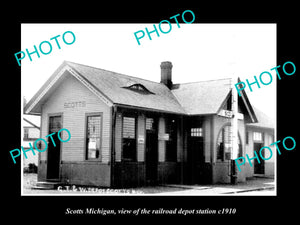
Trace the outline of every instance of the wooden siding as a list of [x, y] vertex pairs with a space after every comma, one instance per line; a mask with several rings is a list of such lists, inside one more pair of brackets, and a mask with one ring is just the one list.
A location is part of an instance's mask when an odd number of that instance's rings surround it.
[[[43, 106], [42, 111], [41, 137], [44, 138], [48, 133], [48, 123], [49, 115], [60, 113], [62, 114], [62, 127], [66, 128], [70, 131], [71, 135], [70, 141], [61, 144], [61, 161], [85, 161], [85, 143], [86, 121], [86, 113], [95, 113], [99, 112], [103, 113], [102, 123], [101, 146], [101, 160], [104, 164], [110, 161], [110, 145], [111, 123], [111, 112], [110, 108], [84, 86], [75, 78], [69, 74]], [[76, 107], [64, 107], [64, 103], [75, 102], [80, 102], [86, 102]], [[47, 160], [47, 151], [40, 154], [40, 160]], [[62, 137], [62, 139], [66, 139], [68, 137]], [[61, 132], [65, 135], [66, 135], [66, 132]]]
[[176, 162], [159, 162], [158, 165], [158, 175], [157, 182], [160, 184], [166, 184], [170, 183], [173, 184], [180, 183], [181, 176], [180, 175], [180, 164]]
[[78, 162], [74, 161], [75, 162], [66, 162], [66, 161], [61, 164], [62, 170], [61, 177], [61, 181], [65, 183], [77, 185], [87, 185], [103, 187], [110, 187], [110, 165], [108, 164], [94, 161], [86, 162], [81, 162], [83, 161]]
[[[137, 161], [140, 162], [144, 162], [145, 160], [145, 146], [146, 142], [145, 131], [145, 117], [143, 114], [138, 116], [137, 131]], [[139, 143], [138, 138], [145, 140]]]
[[[267, 146], [271, 148], [273, 153], [273, 154], [272, 158], [264, 162], [272, 162], [276, 161], [276, 155], [277, 151], [275, 145], [271, 146], [269, 145], [274, 142], [275, 142], [273, 133], [266, 130], [265, 131], [262, 127], [261, 129], [257, 128], [253, 128], [249, 127], [251, 128], [247, 128], [248, 133], [249, 131], [249, 136], [248, 143], [246, 146], [246, 153], [251, 159], [254, 155], [253, 150], [253, 145], [255, 141], [253, 139], [253, 132], [258, 132], [262, 133], [263, 137], [263, 146]], [[265, 155], [265, 159], [269, 157], [269, 153], [270, 152], [266, 151]], [[259, 152], [256, 153], [259, 155]]]
[[209, 116], [205, 117], [204, 116], [203, 123], [203, 129], [204, 147], [204, 152], [205, 162], [210, 163], [211, 161], [211, 147], [212, 143], [211, 132], [211, 121], [212, 117], [207, 117]]
[[[249, 158], [252, 158], [254, 155], [254, 147], [253, 132], [261, 132], [263, 136], [263, 146], [267, 146], [271, 148], [273, 154], [271, 159], [264, 161], [265, 167], [265, 172], [264, 170], [266, 176], [274, 176], [275, 172], [275, 165], [277, 154], [278, 154], [275, 145], [271, 146], [269, 145], [277, 140], [274, 139], [274, 132], [269, 129], [260, 128], [248, 126], [246, 129], [248, 133], [248, 144], [246, 144], [246, 150], [245, 154], [248, 154]], [[248, 161], [248, 159], [245, 164], [246, 170], [246, 176], [249, 177], [253, 176], [254, 172], [254, 166], [251, 167]], [[265, 158], [268, 158], [270, 153], [266, 149], [265, 154]], [[259, 152], [256, 153], [259, 155]]]
[[[165, 162], [165, 141], [163, 140], [158, 140], [158, 161], [161, 162]], [[164, 117], [160, 117], [159, 119], [158, 126], [158, 133], [160, 134], [164, 134], [165, 132], [165, 119]]]
[[122, 150], [122, 113], [117, 113], [116, 116], [115, 134], [115, 161], [117, 162], [121, 162], [122, 154], [121, 156]]
[[182, 117], [179, 117], [177, 121], [178, 121], [177, 128], [177, 162], [182, 162], [183, 156], [183, 128], [182, 119], [183, 121]]
[[114, 186], [112, 187], [119, 188], [124, 188], [141, 186], [145, 185], [145, 164], [142, 162], [116, 162], [114, 165], [114, 175], [113, 173], [114, 179]]

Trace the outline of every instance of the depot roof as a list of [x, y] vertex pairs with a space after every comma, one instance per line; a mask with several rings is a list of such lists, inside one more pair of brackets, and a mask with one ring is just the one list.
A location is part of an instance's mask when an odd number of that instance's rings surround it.
[[[41, 113], [41, 106], [59, 85], [64, 78], [69, 75], [73, 75], [88, 88], [90, 89], [105, 102], [110, 106], [114, 104], [118, 105], [136, 107], [141, 109], [158, 111], [177, 114], [188, 115], [198, 115], [217, 114], [231, 92], [230, 79], [225, 79], [205, 81], [181, 84], [174, 84], [171, 89], [163, 84], [106, 70], [67, 61], [64, 61], [61, 65], [27, 104], [25, 108], [25, 113], [33, 114], [37, 114]], [[252, 122], [256, 121], [255, 114], [245, 92], [242, 91], [243, 101], [247, 109], [247, 113], [252, 115]]]

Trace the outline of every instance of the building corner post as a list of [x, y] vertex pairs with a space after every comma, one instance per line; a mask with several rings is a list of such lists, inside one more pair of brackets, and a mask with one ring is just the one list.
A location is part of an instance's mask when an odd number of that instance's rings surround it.
[[231, 162], [231, 169], [230, 167], [231, 173], [231, 184], [237, 184], [237, 170], [235, 162], [236, 157], [237, 159], [238, 153], [238, 108], [238, 100], [237, 91], [234, 87], [234, 83], [235, 83], [237, 79], [233, 78], [232, 80], [231, 78], [231, 82], [232, 102], [232, 108], [233, 114], [231, 123], [232, 129], [232, 143]]
[[115, 133], [116, 115], [116, 107], [114, 104], [111, 108], [112, 123], [111, 130], [111, 183], [110, 185], [113, 189], [115, 186], [114, 177], [114, 173], [115, 155]]

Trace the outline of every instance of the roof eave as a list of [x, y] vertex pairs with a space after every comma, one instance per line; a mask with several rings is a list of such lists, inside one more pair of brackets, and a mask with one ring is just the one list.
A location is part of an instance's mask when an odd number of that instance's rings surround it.
[[250, 123], [251, 124], [246, 124], [246, 127], [250, 128], [254, 128], [261, 129], [270, 130], [274, 131], [276, 129], [273, 127], [269, 127], [261, 125], [258, 125]]
[[55, 77], [57, 77], [57, 75], [63, 75], [61, 74], [65, 71], [64, 68], [67, 64], [65, 60], [55, 71], [42, 86], [37, 92], [24, 107], [24, 114], [34, 114], [41, 113], [41, 109], [40, 108], [36, 109], [42, 97], [42, 94], [47, 92], [47, 89]]
[[112, 100], [110, 99], [99, 90], [86, 79], [83, 77], [65, 61], [58, 67], [58, 68], [49, 78], [33, 97], [31, 99], [26, 105], [24, 108], [24, 114], [40, 114], [41, 112], [41, 105], [46, 95], [53, 87], [55, 85], [59, 84], [63, 79], [65, 72], [67, 72], [74, 76], [74, 77], [91, 91], [104, 102], [111, 107], [113, 104]]
[[118, 103], [113, 104], [118, 107], [132, 109], [136, 109], [144, 111], [148, 111], [155, 112], [171, 114], [182, 115], [188, 115], [184, 112], [180, 112], [165, 110], [161, 109], [157, 109], [144, 107], [129, 105]]
[[[243, 88], [240, 93], [241, 93], [241, 98], [242, 98], [244, 102], [250, 117], [251, 118], [251, 122], [253, 123], [257, 123], [258, 121], [258, 120], [256, 116], [253, 108], [247, 96], [245, 91], [244, 90]], [[238, 82], [241, 82], [240, 78], [238, 78]]]

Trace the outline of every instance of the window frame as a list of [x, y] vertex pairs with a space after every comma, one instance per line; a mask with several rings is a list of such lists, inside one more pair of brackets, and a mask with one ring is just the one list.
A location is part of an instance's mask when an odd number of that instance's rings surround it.
[[[129, 113], [123, 113], [122, 116], [122, 133], [121, 131], [122, 143], [121, 161], [124, 162], [137, 162], [137, 134], [138, 136], [137, 125], [138, 119], [137, 115]], [[133, 118], [135, 119], [134, 124], [135, 127], [134, 132], [134, 138], [125, 138], [124, 135], [124, 117]], [[126, 139], [130, 139], [135, 140], [131, 142], [135, 142], [135, 147], [134, 151], [135, 153], [133, 158], [125, 158], [124, 155], [124, 140], [128, 140]]]
[[[169, 134], [169, 140], [165, 141], [165, 161], [168, 162], [177, 162], [178, 152], [178, 142], [177, 144], [178, 136], [178, 123], [177, 125], [178, 119], [175, 117], [169, 117], [165, 119], [165, 132]], [[169, 147], [172, 146], [173, 144], [175, 148], [175, 152], [173, 149], [173, 152], [170, 153], [170, 151]], [[172, 131], [175, 133], [171, 133], [171, 128], [173, 122], [176, 129]], [[174, 122], [171, 121], [175, 120], [174, 121]], [[172, 124], [169, 124], [170, 123]]]
[[[224, 162], [225, 158], [225, 142], [224, 144], [225, 140], [224, 136], [225, 134], [225, 130], [224, 128], [226, 125], [222, 127], [218, 134], [216, 141], [217, 146], [216, 153], [216, 161], [219, 162]], [[219, 146], [219, 139], [220, 137], [222, 141], [221, 141]], [[220, 148], [222, 147], [222, 151]], [[222, 136], [222, 137], [219, 136], [223, 135]], [[218, 157], [220, 156], [221, 158]], [[222, 146], [221, 145], [222, 143]]]
[[[216, 162], [224, 162], [229, 160], [227, 159], [226, 158], [226, 148], [225, 144], [229, 144], [227, 143], [225, 143], [225, 129], [226, 127], [230, 127], [232, 125], [229, 123], [224, 125], [223, 125], [220, 130], [217, 136], [216, 143]], [[238, 153], [238, 157], [244, 156], [243, 155], [244, 151], [242, 141], [240, 134], [240, 132], [238, 132], [238, 146], [239, 144]], [[219, 154], [220, 148], [218, 144], [218, 140], [220, 136], [221, 134], [222, 136], [222, 142], [219, 143], [224, 143], [223, 144], [222, 154]], [[220, 156], [223, 158], [218, 158]], [[228, 128], [231, 129], [233, 128]]]
[[129, 86], [125, 87], [122, 87], [139, 93], [144, 94], [156, 94], [154, 93], [149, 90], [143, 85], [139, 83], [136, 83]]
[[193, 137], [203, 137], [203, 128], [201, 127], [191, 127], [190, 130], [190, 136]]
[[23, 140], [29, 140], [30, 139], [29, 134], [29, 127], [24, 127], [23, 131], [24, 130]]
[[[253, 131], [253, 142], [260, 143], [262, 143], [264, 140], [263, 136], [263, 132], [255, 131]], [[257, 136], [256, 135], [260, 136], [260, 139], [256, 139]]]
[[[85, 145], [84, 149], [85, 153], [84, 158], [85, 156], [85, 161], [102, 161], [102, 141], [103, 123], [103, 112], [88, 112], [90, 113], [85, 113]], [[97, 158], [88, 158], [88, 117], [92, 117], [95, 116], [100, 116], [100, 134], [99, 153], [99, 157]]]

